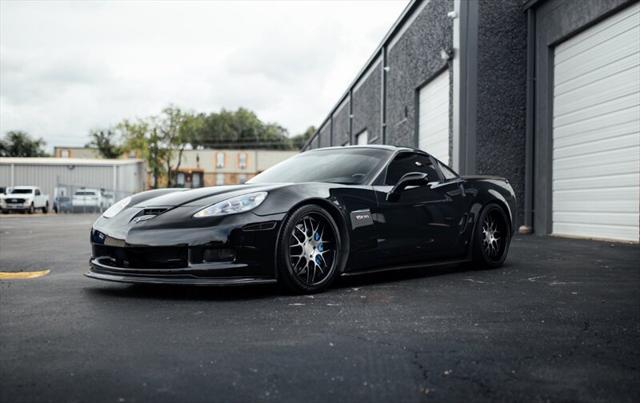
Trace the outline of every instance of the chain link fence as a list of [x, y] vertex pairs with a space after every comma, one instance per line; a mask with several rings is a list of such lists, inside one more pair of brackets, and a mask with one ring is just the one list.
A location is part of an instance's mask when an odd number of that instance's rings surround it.
[[58, 183], [55, 188], [51, 196], [52, 208], [55, 213], [102, 213], [116, 202], [126, 197], [131, 195], [131, 192], [102, 188], [64, 184]]

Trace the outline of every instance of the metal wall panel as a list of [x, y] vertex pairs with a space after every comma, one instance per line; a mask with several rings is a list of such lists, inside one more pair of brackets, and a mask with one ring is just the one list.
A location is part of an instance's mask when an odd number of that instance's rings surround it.
[[640, 241], [640, 40], [640, 4], [635, 4], [560, 44], [554, 49], [553, 142], [552, 192], [553, 196], [553, 234]]
[[429, 153], [446, 164], [450, 164], [449, 140], [450, 126], [450, 104], [449, 71], [447, 70], [437, 77], [422, 88], [419, 93], [419, 148]]

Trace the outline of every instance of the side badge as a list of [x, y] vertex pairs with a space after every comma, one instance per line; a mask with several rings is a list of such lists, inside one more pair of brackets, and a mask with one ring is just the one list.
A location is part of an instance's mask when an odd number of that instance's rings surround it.
[[360, 227], [372, 225], [374, 224], [370, 209], [365, 209], [361, 210], [352, 211], [350, 215], [351, 222], [352, 226], [352, 230]]

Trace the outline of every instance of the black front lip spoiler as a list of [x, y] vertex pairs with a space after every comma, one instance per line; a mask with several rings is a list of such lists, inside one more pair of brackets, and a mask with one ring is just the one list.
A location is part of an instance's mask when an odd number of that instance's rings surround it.
[[[237, 276], [231, 277], [209, 277], [199, 276], [199, 274], [215, 273], [215, 270], [199, 269], [194, 269], [193, 267], [177, 269], [126, 269], [107, 265], [99, 261], [99, 259], [91, 259], [90, 263], [91, 269], [84, 276], [95, 279], [114, 282], [138, 284], [194, 285], [213, 286], [221, 286], [269, 284], [273, 284], [278, 281], [274, 278], [265, 278], [248, 276], [244, 277]], [[246, 266], [237, 264], [233, 266]], [[222, 267], [216, 265], [218, 269]]]

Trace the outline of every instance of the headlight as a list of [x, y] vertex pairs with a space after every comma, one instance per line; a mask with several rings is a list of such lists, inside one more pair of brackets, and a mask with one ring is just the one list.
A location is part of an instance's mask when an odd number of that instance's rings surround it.
[[268, 193], [266, 192], [257, 192], [228, 199], [205, 208], [195, 213], [193, 217], [197, 218], [235, 214], [245, 212], [253, 209], [259, 206], [266, 198]]
[[121, 200], [114, 204], [110, 207], [103, 213], [103, 217], [108, 218], [110, 218], [116, 215], [124, 209], [130, 203], [131, 199], [131, 197], [130, 196]]

